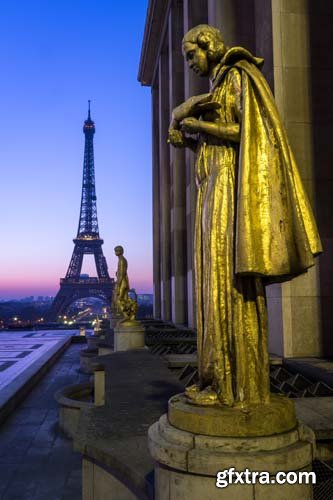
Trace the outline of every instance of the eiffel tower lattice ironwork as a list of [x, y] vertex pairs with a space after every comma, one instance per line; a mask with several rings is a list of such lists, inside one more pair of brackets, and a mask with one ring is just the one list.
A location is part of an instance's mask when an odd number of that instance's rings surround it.
[[[77, 236], [73, 241], [75, 245], [69, 266], [65, 278], [60, 279], [60, 288], [51, 306], [48, 316], [48, 321], [55, 321], [61, 316], [65, 314], [69, 306], [75, 301], [81, 298], [92, 297], [101, 299], [110, 305], [114, 284], [114, 279], [109, 277], [107, 263], [102, 250], [103, 239], [100, 238], [98, 224], [96, 198], [94, 159], [93, 138], [95, 131], [95, 125], [91, 118], [90, 107], [90, 102], [89, 100], [88, 118], [84, 121], [83, 131], [85, 135], [85, 143], [83, 173], [82, 191], [80, 215]], [[81, 275], [83, 259], [85, 254], [93, 254], [95, 259], [97, 274], [96, 278], [85, 277]]]

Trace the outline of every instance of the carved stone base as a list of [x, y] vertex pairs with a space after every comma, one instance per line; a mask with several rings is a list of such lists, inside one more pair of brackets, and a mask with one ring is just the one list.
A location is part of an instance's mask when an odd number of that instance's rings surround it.
[[170, 399], [168, 407], [168, 414], [169, 422], [176, 428], [197, 434], [203, 434], [211, 436], [231, 436], [235, 437], [266, 436], [277, 434], [291, 430], [296, 427], [297, 423], [295, 413], [294, 404], [291, 400], [284, 396], [271, 394], [271, 400], [269, 404], [261, 405], [253, 405], [247, 408], [231, 407], [219, 406], [207, 407], [196, 406], [187, 402], [187, 399], [184, 394], [179, 394]]
[[279, 499], [308, 500], [312, 499], [312, 484], [306, 484], [260, 484], [230, 484], [224, 488], [216, 488], [216, 473], [234, 467], [236, 471], [241, 472], [247, 469], [254, 472], [268, 472], [274, 481], [277, 472], [304, 471], [310, 471], [314, 453], [314, 434], [310, 429], [300, 424], [290, 431], [265, 437], [219, 437], [193, 433], [177, 429], [169, 423], [167, 415], [163, 415], [158, 421], [149, 428], [148, 439], [150, 452], [155, 461], [155, 500], [174, 500], [182, 498], [188, 498], [195, 500], [205, 498], [220, 500], [254, 500]]
[[136, 321], [131, 322], [129, 321], [118, 323], [114, 330], [114, 351], [124, 351], [132, 349], [139, 349], [145, 347], [145, 330], [140, 323]]

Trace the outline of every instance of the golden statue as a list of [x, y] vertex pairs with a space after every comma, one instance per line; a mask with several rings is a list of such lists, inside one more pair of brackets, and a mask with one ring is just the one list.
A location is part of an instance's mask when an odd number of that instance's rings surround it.
[[118, 263], [116, 275], [116, 281], [115, 288], [113, 296], [113, 307], [116, 311], [122, 315], [124, 319], [121, 321], [133, 322], [135, 318], [138, 308], [137, 302], [129, 297], [128, 294], [130, 289], [128, 277], [127, 272], [128, 265], [127, 260], [124, 256], [124, 250], [122, 246], [119, 245], [114, 248], [115, 254], [118, 258]]
[[196, 178], [198, 190], [194, 244], [197, 315], [199, 386], [188, 387], [186, 394], [189, 401], [199, 405], [221, 405], [246, 407], [250, 404], [270, 403], [267, 311], [264, 285], [292, 279], [314, 265], [314, 257], [322, 251], [321, 245], [312, 211], [301, 181], [289, 143], [270, 89], [260, 70], [264, 62], [242, 47], [227, 48], [218, 29], [206, 25], [200, 25], [188, 31], [183, 40], [183, 53], [189, 66], [197, 75], [210, 77], [210, 93], [192, 97], [174, 110], [169, 132], [169, 142], [178, 147], [189, 147], [197, 151]]

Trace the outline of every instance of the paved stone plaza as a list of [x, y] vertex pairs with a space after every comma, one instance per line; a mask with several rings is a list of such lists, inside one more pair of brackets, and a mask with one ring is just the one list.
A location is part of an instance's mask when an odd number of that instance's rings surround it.
[[[72, 441], [68, 439], [58, 430], [58, 406], [54, 398], [54, 393], [59, 389], [68, 385], [86, 382], [90, 376], [78, 373], [80, 344], [72, 344], [47, 374], [36, 386], [29, 395], [4, 423], [0, 429], [0, 498], [4, 500], [81, 500], [81, 455], [72, 451]], [[21, 352], [34, 351], [31, 346], [39, 344], [50, 345], [50, 332], [40, 332], [36, 334], [20, 334], [22, 339]], [[56, 332], [65, 336], [66, 332]], [[5, 345], [1, 340], [1, 349]], [[28, 358], [29, 354], [24, 357]]]
[[49, 330], [47, 331], [17, 332], [5, 331], [0, 333], [0, 397], [3, 389], [17, 377], [22, 375], [25, 370], [43, 356], [50, 355], [68, 340], [69, 337], [76, 333], [74, 330]]

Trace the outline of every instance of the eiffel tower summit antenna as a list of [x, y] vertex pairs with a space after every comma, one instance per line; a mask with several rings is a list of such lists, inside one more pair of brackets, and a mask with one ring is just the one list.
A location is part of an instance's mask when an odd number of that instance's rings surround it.
[[[60, 279], [60, 288], [51, 306], [48, 316], [48, 321], [55, 321], [66, 312], [69, 306], [75, 301], [81, 298], [92, 297], [99, 298], [110, 305], [114, 284], [114, 280], [109, 276], [107, 263], [103, 253], [102, 246], [104, 242], [100, 237], [99, 232], [97, 213], [97, 201], [95, 183], [94, 150], [93, 139], [95, 132], [95, 124], [91, 117], [90, 99], [88, 101], [88, 116], [83, 125], [83, 131], [85, 138], [82, 189], [79, 221], [77, 235], [74, 241], [74, 249], [65, 278]], [[93, 254], [94, 256], [97, 274], [97, 278], [92, 278], [81, 276], [83, 257], [88, 254]]]

